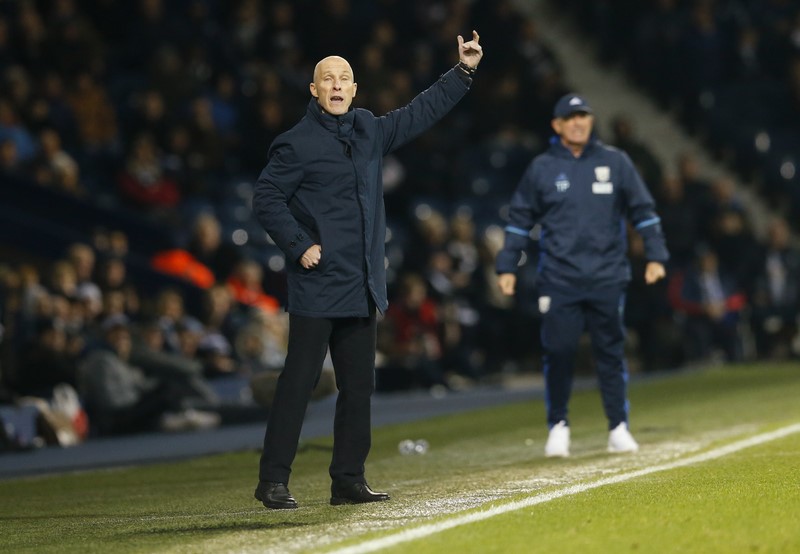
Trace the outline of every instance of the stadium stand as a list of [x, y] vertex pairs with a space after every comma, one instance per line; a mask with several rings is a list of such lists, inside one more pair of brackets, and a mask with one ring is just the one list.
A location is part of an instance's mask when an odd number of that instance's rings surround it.
[[[538, 368], [533, 268], [537, 247], [532, 244], [516, 304], [498, 298], [491, 265], [509, 196], [529, 160], [547, 144], [552, 103], [569, 89], [560, 59], [538, 30], [545, 22], [526, 16], [510, 0], [297, 0], [157, 0], [117, 1], [42, 0], [0, 3], [0, 336], [0, 402], [12, 407], [28, 394], [19, 384], [36, 380], [37, 350], [64, 362], [62, 380], [82, 393], [81, 369], [90, 353], [104, 347], [103, 324], [126, 315], [134, 344], [163, 362], [143, 368], [145, 380], [180, 367], [209, 384], [214, 400], [177, 409], [185, 418], [161, 429], [207, 425], [187, 410], [220, 413], [222, 423], [264, 419], [264, 409], [253, 401], [248, 385], [258, 367], [278, 371], [287, 320], [271, 308], [285, 301], [284, 259], [249, 212], [252, 185], [264, 165], [269, 142], [301, 117], [313, 64], [332, 49], [351, 60], [360, 86], [356, 104], [379, 113], [403, 105], [453, 64], [455, 35], [477, 28], [488, 51], [470, 94], [444, 122], [386, 160], [384, 180], [389, 223], [390, 301], [399, 298], [401, 282], [423, 280], [443, 354], [433, 361], [436, 385], [455, 389]], [[758, 177], [760, 193], [794, 226], [800, 219], [800, 176], [795, 172], [800, 108], [799, 13], [789, 0], [648, 3], [563, 0], [599, 45], [603, 63], [620, 60], [630, 69], [643, 94], [651, 95], [737, 170]], [[683, 338], [690, 332], [687, 294], [674, 281], [654, 290], [632, 283], [627, 310], [634, 370], [667, 369], [732, 352], [730, 359], [797, 355], [799, 256], [791, 244], [770, 246], [752, 234], [747, 219], [686, 160], [657, 160], [646, 141], [621, 122], [618, 135], [606, 139], [629, 150], [663, 209], [669, 247], [683, 253], [669, 272], [683, 283], [709, 248], [718, 252], [719, 265], [745, 302], [730, 316], [743, 347], [726, 350], [710, 329], [706, 343], [687, 351]], [[89, 246], [97, 259], [87, 276], [70, 275], [68, 254], [76, 243]], [[240, 261], [260, 265], [252, 291], [229, 286]], [[724, 255], [743, 239], [753, 243], [753, 254], [736, 267]], [[196, 231], [204, 219], [212, 230], [211, 247], [198, 247]], [[263, 345], [242, 351], [244, 329], [252, 336], [254, 328], [262, 331]], [[394, 383], [391, 365], [378, 366], [379, 383]], [[38, 396], [49, 402], [54, 384], [43, 379]], [[688, 213], [709, 224], [687, 230]], [[632, 236], [631, 253], [635, 267], [643, 261]], [[779, 323], [766, 308], [776, 304], [783, 308]], [[248, 358], [251, 351], [263, 351], [263, 364]], [[91, 437], [102, 433], [90, 412]], [[775, 266], [786, 286], [776, 289]], [[769, 350], [750, 344], [754, 334]], [[258, 295], [258, 304], [240, 301]]]

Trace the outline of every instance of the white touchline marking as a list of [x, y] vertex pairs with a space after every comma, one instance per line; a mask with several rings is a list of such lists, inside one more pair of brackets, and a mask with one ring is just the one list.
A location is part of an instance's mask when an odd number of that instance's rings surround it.
[[750, 447], [756, 446], [800, 432], [800, 422], [771, 432], [758, 435], [723, 446], [698, 455], [668, 463], [641, 469], [598, 480], [591, 483], [575, 485], [506, 504], [467, 514], [444, 521], [417, 527], [354, 545], [331, 551], [327, 554], [359, 554], [372, 552], [435, 534], [452, 528], [488, 519], [492, 517], [540, 504], [560, 498], [577, 494], [600, 487], [619, 483], [643, 476], [709, 461], [731, 454]]

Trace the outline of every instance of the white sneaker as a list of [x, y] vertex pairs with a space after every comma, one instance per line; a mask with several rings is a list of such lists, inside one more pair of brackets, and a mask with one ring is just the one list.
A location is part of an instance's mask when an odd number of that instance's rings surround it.
[[610, 431], [608, 443], [608, 452], [615, 453], [620, 453], [637, 452], [639, 448], [638, 444], [630, 433], [626, 422], [622, 422], [614, 429]]
[[545, 448], [545, 457], [568, 457], [570, 444], [570, 429], [565, 421], [562, 420], [550, 429], [548, 439]]

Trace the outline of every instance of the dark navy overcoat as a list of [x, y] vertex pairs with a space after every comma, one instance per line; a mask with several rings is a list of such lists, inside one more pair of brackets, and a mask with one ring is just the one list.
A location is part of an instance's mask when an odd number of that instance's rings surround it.
[[[363, 109], [352, 109], [339, 117], [322, 112], [316, 98], [311, 99], [304, 117], [291, 129], [275, 139], [269, 150], [267, 163], [254, 189], [253, 208], [259, 221], [286, 256], [288, 279], [288, 311], [293, 314], [312, 317], [366, 317], [369, 312], [369, 297], [382, 313], [387, 307], [385, 252], [385, 218], [382, 177], [382, 158], [425, 131], [450, 111], [469, 89], [471, 79], [455, 67], [441, 76], [436, 83], [413, 99], [408, 105], [378, 117]], [[316, 242], [323, 248], [319, 266], [305, 270], [298, 261], [304, 252]]]

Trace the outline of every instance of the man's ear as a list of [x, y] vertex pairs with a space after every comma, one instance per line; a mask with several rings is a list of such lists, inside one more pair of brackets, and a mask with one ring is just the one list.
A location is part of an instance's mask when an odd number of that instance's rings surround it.
[[309, 89], [311, 93], [311, 95], [315, 97], [316, 98], [318, 98], [318, 95], [316, 91], [316, 87], [314, 83], [313, 82], [309, 84]]
[[356, 95], [357, 89], [357, 83], [353, 83], [353, 97], [357, 96]]
[[551, 120], [551, 126], [556, 133], [560, 135], [561, 131], [561, 120], [556, 118], [555, 118]]

